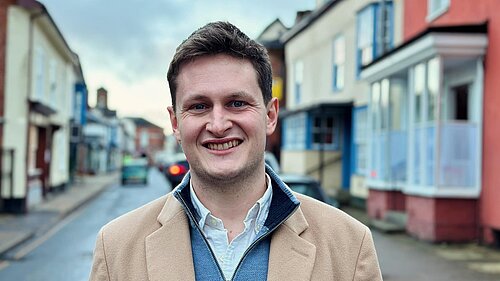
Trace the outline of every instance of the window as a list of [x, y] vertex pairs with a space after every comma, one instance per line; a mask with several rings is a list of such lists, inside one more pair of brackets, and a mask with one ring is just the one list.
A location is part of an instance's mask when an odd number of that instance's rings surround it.
[[380, 1], [369, 5], [360, 11], [357, 15], [357, 53], [358, 77], [362, 67], [370, 64], [373, 60], [387, 52], [393, 47], [393, 6], [392, 1]]
[[427, 69], [428, 73], [427, 77], [428, 97], [428, 121], [432, 121], [436, 119], [436, 113], [437, 99], [439, 91], [439, 75], [440, 71], [439, 66], [439, 62], [437, 56], [427, 62]]
[[35, 81], [34, 82], [34, 98], [39, 101], [44, 100], [45, 90], [45, 55], [43, 50], [40, 46], [35, 49], [34, 68], [35, 72], [34, 77]]
[[58, 67], [57, 63], [53, 58], [51, 61], [50, 59], [49, 70], [49, 95], [48, 100], [47, 102], [53, 106], [55, 106], [58, 99], [57, 94], [57, 71]]
[[283, 128], [283, 147], [286, 149], [305, 149], [306, 145], [307, 116], [306, 113], [301, 113], [294, 115], [290, 116], [284, 119]]
[[341, 35], [336, 37], [333, 43], [333, 90], [336, 91], [342, 90], [344, 86], [345, 66], [345, 41], [344, 36]]
[[435, 19], [445, 12], [446, 12], [450, 4], [450, 0], [428, 0], [428, 12], [427, 21], [431, 21]]
[[340, 127], [339, 118], [332, 115], [318, 115], [312, 117], [312, 148], [317, 149], [324, 148], [322, 149], [338, 150], [340, 147]]
[[373, 59], [374, 51], [374, 30], [375, 10], [372, 5], [370, 5], [358, 14], [358, 35], [357, 46], [358, 58], [362, 66], [369, 64]]
[[358, 107], [354, 109], [353, 120], [354, 124], [354, 152], [355, 166], [354, 173], [361, 175], [366, 175], [367, 163], [367, 118], [368, 114], [367, 105], [362, 107]]
[[425, 77], [425, 64], [422, 63], [415, 66], [414, 73], [414, 93], [415, 97], [414, 112], [414, 117], [415, 123], [419, 123], [423, 121], [424, 116], [423, 115], [423, 101], [424, 97]]
[[296, 105], [300, 103], [301, 101], [302, 88], [303, 80], [303, 75], [304, 69], [303, 62], [301, 61], [297, 61], [294, 66], [294, 84], [295, 96], [294, 94], [295, 99], [295, 103]]

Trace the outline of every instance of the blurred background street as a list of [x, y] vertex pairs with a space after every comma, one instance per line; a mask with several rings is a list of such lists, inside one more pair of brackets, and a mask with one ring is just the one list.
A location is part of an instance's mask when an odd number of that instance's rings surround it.
[[172, 133], [167, 108], [172, 103], [166, 79], [168, 65], [178, 44], [196, 29], [212, 21], [230, 21], [267, 49], [272, 65], [272, 95], [279, 100], [280, 114], [277, 130], [267, 138], [265, 160], [292, 189], [342, 209], [371, 227], [385, 280], [500, 280], [500, 148], [500, 78], [500, 0], [394, 0], [154, 1], [111, 0], [106, 1], [0, 0], [0, 280], [87, 280], [97, 231], [107, 222], [170, 191], [189, 170], [189, 163]]

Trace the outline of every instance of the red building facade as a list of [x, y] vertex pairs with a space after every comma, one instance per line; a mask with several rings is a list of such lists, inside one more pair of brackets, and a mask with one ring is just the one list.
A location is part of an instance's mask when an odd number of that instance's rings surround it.
[[[500, 127], [496, 123], [500, 116], [500, 51], [500, 1], [492, 0], [469, 1], [465, 0], [405, 0], [403, 12], [404, 23], [403, 32], [403, 43], [392, 52], [376, 61], [363, 70], [362, 76], [375, 85], [384, 80], [391, 85], [398, 84], [404, 89], [409, 89], [406, 97], [409, 101], [406, 116], [408, 123], [406, 140], [398, 145], [405, 145], [408, 157], [403, 163], [407, 173], [399, 183], [387, 179], [379, 181], [373, 178], [367, 203], [368, 214], [373, 218], [382, 219], [388, 211], [400, 211], [407, 215], [406, 232], [418, 238], [434, 242], [443, 241], [458, 242], [480, 240], [490, 244], [500, 244], [500, 205], [496, 203], [500, 197], [500, 173], [496, 172], [500, 163]], [[389, 158], [387, 166], [390, 174], [392, 166]], [[422, 115], [415, 114], [423, 107]], [[372, 171], [386, 171], [375, 167]], [[420, 71], [423, 77], [418, 79]]]
[[[479, 233], [482, 239], [488, 243], [500, 243], [500, 207], [498, 203], [500, 198], [500, 175], [497, 171], [500, 164], [500, 151], [498, 147], [500, 143], [500, 127], [497, 122], [500, 118], [500, 80], [500, 34], [500, 1], [492, 0], [471, 1], [465, 0], [451, 0], [447, 11], [431, 22], [426, 21], [426, 13], [428, 9], [427, 1], [412, 0], [414, 1], [405, 1], [405, 20], [404, 37], [408, 40], [423, 30], [431, 26], [480, 24], [487, 23], [488, 33], [488, 45], [484, 61], [483, 143], [481, 190], [477, 213], [480, 226]], [[467, 216], [462, 219], [472, 220], [472, 216]]]

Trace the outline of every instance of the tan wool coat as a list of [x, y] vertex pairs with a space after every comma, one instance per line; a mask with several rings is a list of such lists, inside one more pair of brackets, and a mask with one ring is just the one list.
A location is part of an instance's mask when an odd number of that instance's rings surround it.
[[[381, 274], [370, 230], [365, 226], [341, 211], [337, 209], [305, 196], [294, 193], [302, 205], [272, 234], [268, 270], [268, 280], [285, 280], [289, 281], [300, 280], [365, 280], [373, 281], [382, 280]], [[94, 281], [115, 280], [148, 280], [152, 281], [165, 280], [195, 280], [190, 240], [190, 228], [188, 218], [180, 203], [170, 193], [113, 221], [102, 228], [98, 235], [90, 279]]]

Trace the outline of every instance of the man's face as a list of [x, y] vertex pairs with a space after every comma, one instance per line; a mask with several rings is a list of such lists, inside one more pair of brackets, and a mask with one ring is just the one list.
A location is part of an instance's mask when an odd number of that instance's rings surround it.
[[257, 75], [250, 61], [235, 58], [225, 55], [217, 55], [201, 57], [181, 67], [177, 80], [176, 112], [169, 106], [170, 117], [175, 136], [180, 142], [189, 162], [192, 174], [206, 180], [229, 180], [250, 175], [264, 167], [263, 153], [265, 148], [266, 136], [272, 134], [276, 125], [278, 113], [278, 101], [274, 99], [266, 105], [257, 81]]

